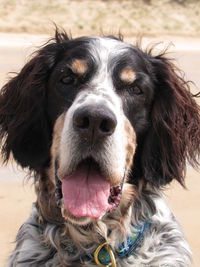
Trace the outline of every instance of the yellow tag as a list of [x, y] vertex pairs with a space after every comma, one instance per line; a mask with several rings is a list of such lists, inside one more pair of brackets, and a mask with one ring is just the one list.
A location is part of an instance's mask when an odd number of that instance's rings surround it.
[[[111, 247], [110, 246], [107, 242], [104, 243], [98, 246], [94, 253], [94, 259], [97, 265], [101, 267], [117, 267], [116, 262], [116, 260], [113, 252]], [[109, 254], [111, 259], [111, 263], [108, 265], [104, 265], [100, 262], [98, 258], [99, 254], [99, 253], [102, 248], [105, 248], [106, 250]]]

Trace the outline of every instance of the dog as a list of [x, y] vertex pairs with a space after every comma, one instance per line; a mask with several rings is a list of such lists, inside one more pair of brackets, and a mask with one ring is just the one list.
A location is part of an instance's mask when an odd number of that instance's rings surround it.
[[20, 72], [3, 87], [0, 94], [0, 137], [2, 145], [1, 152], [5, 162], [12, 156], [19, 165], [34, 174], [34, 182], [37, 199], [33, 205], [30, 217], [20, 228], [16, 238], [16, 245], [7, 265], [20, 267], [57, 266], [77, 267], [84, 266], [117, 266], [121, 267], [136, 266], [165, 266], [182, 267], [191, 265], [191, 252], [180, 227], [174, 216], [167, 206], [162, 190], [173, 180], [177, 180], [183, 187], [187, 161], [193, 166], [198, 166], [198, 157], [200, 153], [200, 109], [190, 91], [188, 83], [182, 77], [180, 72], [171, 60], [167, 58], [165, 52], [155, 55], [152, 49], [145, 51], [138, 46], [125, 43], [121, 37], [106, 36], [98, 37], [80, 37], [74, 39], [61, 30], [56, 29], [55, 37], [38, 50]]

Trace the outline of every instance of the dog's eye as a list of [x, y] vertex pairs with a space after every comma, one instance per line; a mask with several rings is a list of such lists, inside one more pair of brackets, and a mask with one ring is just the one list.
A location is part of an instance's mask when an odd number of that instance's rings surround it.
[[137, 86], [133, 86], [135, 87], [131, 88], [132, 93], [136, 94], [134, 95], [139, 95], [143, 94], [143, 91]]
[[75, 77], [74, 77], [70, 75], [66, 76], [65, 76], [61, 78], [61, 82], [64, 84], [73, 84], [75, 81]]

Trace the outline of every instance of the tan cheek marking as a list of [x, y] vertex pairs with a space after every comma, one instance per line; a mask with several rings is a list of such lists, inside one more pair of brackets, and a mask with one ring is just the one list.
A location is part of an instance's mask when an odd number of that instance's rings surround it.
[[122, 81], [130, 84], [133, 83], [136, 77], [135, 73], [132, 68], [128, 67], [125, 68], [121, 71], [120, 78]]
[[52, 157], [56, 157], [54, 156], [58, 154], [58, 151], [60, 144], [61, 135], [64, 124], [64, 119], [66, 115], [66, 113], [64, 113], [60, 116], [59, 116], [55, 123], [54, 127], [53, 136], [53, 141], [51, 150], [52, 154]]
[[129, 119], [126, 119], [125, 124], [125, 129], [127, 137], [126, 154], [126, 171], [128, 172], [132, 166], [133, 160], [134, 155], [136, 147], [136, 135], [133, 128], [128, 120]]
[[[135, 154], [136, 144], [136, 137], [135, 132], [133, 128], [130, 123], [126, 117], [124, 117], [125, 122], [124, 123], [126, 138], [126, 148], [125, 146], [126, 154], [126, 160], [125, 173], [125, 177], [127, 177], [130, 170], [132, 166], [134, 154]], [[119, 185], [122, 179], [122, 177], [117, 173], [111, 172], [113, 173], [108, 174], [109, 180], [112, 186], [116, 186]]]
[[136, 189], [133, 185], [126, 183], [125, 183], [123, 187], [123, 191], [122, 196], [120, 203], [120, 207], [122, 215], [125, 215], [128, 210], [128, 209], [133, 202], [138, 198], [138, 193]]
[[77, 59], [75, 59], [72, 63], [72, 71], [77, 74], [81, 75], [85, 74], [88, 68], [87, 64], [85, 60]]
[[56, 203], [55, 194], [55, 171], [54, 162], [56, 157], [58, 156], [61, 136], [64, 123], [64, 119], [67, 113], [63, 113], [56, 121], [54, 126], [53, 135], [53, 139], [51, 149], [51, 163], [50, 167], [46, 170], [46, 177], [49, 179], [43, 179], [42, 175], [37, 183], [36, 182], [37, 203], [39, 207], [39, 219], [41, 223], [44, 220], [48, 221], [54, 224], [62, 222], [63, 224], [63, 218], [59, 209]]
[[54, 166], [55, 159], [59, 156], [59, 150], [61, 137], [62, 131], [64, 125], [64, 121], [66, 114], [67, 113], [64, 113], [60, 116], [59, 116], [55, 123], [53, 133], [53, 139], [51, 149], [51, 164], [48, 170], [47, 169], [47, 174], [49, 178], [50, 178], [53, 183], [55, 183], [55, 179], [54, 174], [55, 173]]
[[117, 173], [111, 172], [113, 173], [108, 174], [109, 180], [109, 181], [111, 184], [111, 186], [118, 186], [120, 184], [123, 177], [122, 177]]

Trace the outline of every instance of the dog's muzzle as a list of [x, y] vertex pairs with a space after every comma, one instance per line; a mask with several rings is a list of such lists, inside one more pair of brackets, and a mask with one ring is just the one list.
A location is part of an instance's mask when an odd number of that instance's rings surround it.
[[[56, 188], [55, 194], [57, 202], [61, 205], [63, 217], [72, 219], [77, 218], [77, 220], [85, 218], [100, 218], [108, 212], [115, 210], [120, 203], [123, 183], [126, 176], [130, 161], [129, 159], [128, 140], [129, 133], [126, 128], [127, 122], [125, 117], [119, 106], [114, 109], [110, 103], [106, 105], [105, 101], [98, 101], [93, 104], [91, 100], [88, 104], [81, 103], [81, 99], [76, 101], [70, 110], [66, 114], [64, 118], [60, 141], [60, 146], [55, 146], [60, 149], [57, 158], [58, 162], [55, 164]], [[134, 137], [134, 134], [130, 127], [130, 137]]]
[[[119, 204], [121, 196], [122, 185], [114, 186], [116, 187], [111, 186], [104, 176], [101, 171], [101, 166], [91, 157], [89, 157], [80, 162], [72, 174], [66, 178], [61, 183], [57, 176], [58, 162], [56, 162], [55, 171], [56, 169], [56, 189], [55, 193], [58, 204], [60, 203], [62, 198], [65, 206], [69, 209], [72, 214], [76, 216], [84, 216], [97, 217], [106, 212], [115, 209]], [[103, 144], [105, 140], [113, 134], [117, 125], [117, 119], [114, 113], [109, 108], [104, 105], [86, 105], [75, 110], [72, 118], [73, 128], [80, 141], [85, 142], [88, 146], [92, 147], [97, 144]], [[73, 194], [78, 199], [73, 200]], [[79, 191], [79, 187], [83, 186]], [[85, 200], [87, 204], [83, 204]], [[87, 212], [83, 209], [89, 210]]]

